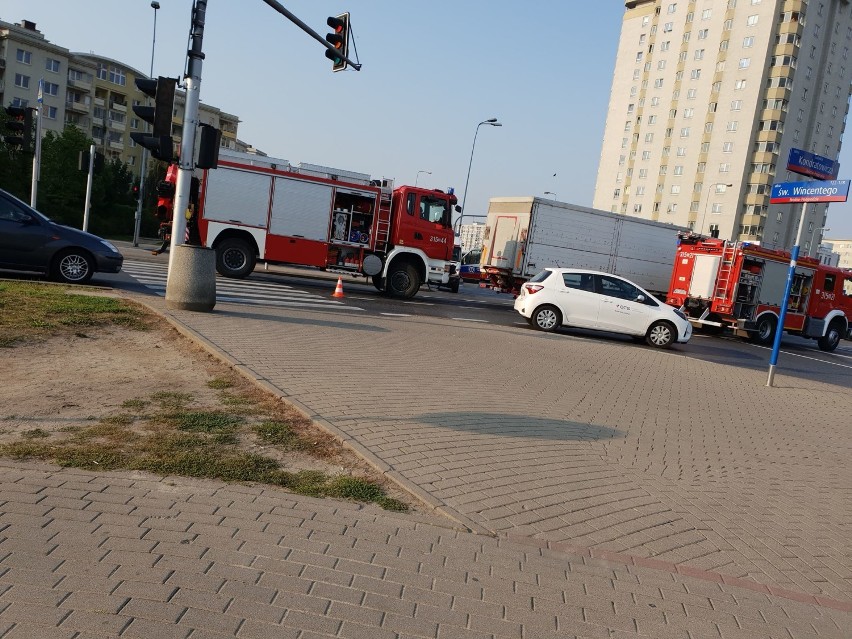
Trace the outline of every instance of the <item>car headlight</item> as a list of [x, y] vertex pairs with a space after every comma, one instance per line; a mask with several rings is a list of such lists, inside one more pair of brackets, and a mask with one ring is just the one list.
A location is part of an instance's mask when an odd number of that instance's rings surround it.
[[685, 321], [688, 321], [688, 318], [686, 314], [679, 309], [673, 309], [675, 314], [680, 318]]
[[116, 253], [120, 253], [119, 252], [115, 246], [109, 242], [105, 240], [100, 240], [101, 245], [102, 244], [112, 252]]

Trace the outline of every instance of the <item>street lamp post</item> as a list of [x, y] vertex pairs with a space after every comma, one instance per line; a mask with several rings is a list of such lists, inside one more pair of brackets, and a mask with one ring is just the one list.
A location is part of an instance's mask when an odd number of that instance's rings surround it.
[[432, 175], [431, 171], [422, 170], [418, 170], [415, 182], [415, 188], [418, 184], [420, 174], [423, 173], [430, 175]]
[[476, 128], [471, 151], [469, 166], [466, 179], [461, 212], [458, 222], [460, 233], [461, 229], [462, 221], [466, 214], [465, 207], [469, 181], [476, 140], [478, 134], [478, 130], [481, 125], [485, 124], [498, 127], [503, 125], [494, 118], [490, 118], [479, 123]]
[[700, 234], [702, 231], [704, 222], [706, 217], [706, 213], [709, 203], [710, 197], [712, 193], [712, 189], [718, 186], [722, 185], [728, 188], [732, 187], [734, 185], [730, 183], [714, 183], [710, 185], [710, 190], [705, 201], [705, 205], [702, 216], [698, 231]]
[[[148, 157], [147, 148], [143, 147], [141, 156], [140, 179], [137, 207], [135, 215], [135, 222], [133, 240], [133, 246], [137, 247], [139, 243], [142, 209], [144, 194], [145, 174]], [[154, 10], [151, 62], [149, 78], [153, 77], [154, 56], [155, 52], [156, 32], [157, 10], [160, 9], [159, 1], [153, 0], [150, 5]]]

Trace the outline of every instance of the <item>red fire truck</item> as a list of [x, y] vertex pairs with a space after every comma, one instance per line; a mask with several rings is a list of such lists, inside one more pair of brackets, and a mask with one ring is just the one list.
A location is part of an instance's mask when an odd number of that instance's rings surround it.
[[406, 186], [394, 189], [392, 180], [372, 180], [369, 175], [303, 163], [295, 166], [284, 160], [221, 149], [217, 169], [202, 172], [198, 205], [190, 224], [196, 226], [202, 244], [216, 250], [216, 270], [225, 277], [244, 278], [252, 272], [258, 260], [270, 263], [308, 266], [341, 273], [360, 274], [371, 278], [377, 289], [402, 298], [412, 298], [423, 284], [448, 285], [452, 281], [454, 236], [450, 217], [458, 199], [453, 193]]
[[[731, 328], [738, 334], [745, 334], [755, 343], [768, 344], [774, 341], [789, 270], [790, 254], [749, 243], [735, 242], [689, 234], [680, 236], [667, 301], [671, 305], [682, 308], [693, 324], [711, 332]], [[821, 351], [834, 351], [842, 338], [850, 339], [850, 320], [852, 316], [852, 271], [822, 265], [815, 258], [801, 257], [797, 262], [783, 328], [789, 333], [816, 340]]]

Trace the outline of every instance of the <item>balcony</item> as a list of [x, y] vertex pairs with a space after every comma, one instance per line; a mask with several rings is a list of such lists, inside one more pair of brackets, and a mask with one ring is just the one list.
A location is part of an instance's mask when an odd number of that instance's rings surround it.
[[67, 81], [68, 86], [72, 88], [78, 89], [82, 91], [90, 92], [93, 86], [91, 81], [87, 79], [73, 79], [69, 77]]
[[126, 113], [127, 111], [127, 105], [123, 103], [116, 102], [112, 102], [110, 106], [111, 109], [121, 113]]
[[79, 101], [68, 100], [65, 104], [66, 109], [72, 111], [79, 113], [83, 113], [88, 114], [90, 111], [90, 105], [87, 103]]
[[101, 97], [96, 97], [95, 96], [94, 101], [95, 106], [104, 107], [105, 105], [105, 99]]
[[119, 141], [110, 140], [109, 145], [110, 149], [121, 151], [125, 148], [123, 142]]
[[93, 126], [103, 127], [104, 125], [104, 121], [102, 117], [98, 117], [94, 116], [92, 118], [92, 122]]
[[120, 122], [115, 120], [110, 120], [109, 123], [111, 130], [123, 132], [126, 130], [126, 126], [124, 122]]

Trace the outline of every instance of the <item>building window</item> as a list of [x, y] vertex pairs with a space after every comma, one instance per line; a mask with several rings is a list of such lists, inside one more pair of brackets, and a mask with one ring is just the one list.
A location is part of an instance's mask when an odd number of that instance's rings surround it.
[[688, 119], [693, 117], [694, 112], [694, 108], [685, 108], [683, 112], [683, 115], [684, 119]]
[[45, 82], [43, 91], [45, 95], [58, 96], [59, 85], [55, 83]]
[[639, 171], [639, 178], [641, 179], [645, 179], [647, 176], [647, 169], [643, 168], [642, 167]]
[[664, 32], [671, 32], [673, 29], [673, 23], [671, 22], [669, 22], [664, 24]]
[[681, 165], [676, 165], [674, 168], [674, 175], [678, 176], [682, 176], [683, 174], [683, 166]]
[[748, 36], [746, 37], [745, 37], [742, 44], [743, 48], [749, 48], [753, 47], [754, 41], [754, 37], [752, 36]]
[[57, 107], [53, 106], [47, 106], [45, 110], [45, 118], [55, 120], [57, 116]]
[[709, 29], [700, 29], [698, 33], [698, 39], [705, 39], [707, 38], [709, 33]]
[[58, 60], [47, 58], [45, 66], [46, 70], [50, 72], [59, 73], [60, 71], [60, 63]]
[[727, 141], [723, 143], [723, 153], [731, 153], [733, 149], [733, 142]]
[[680, 137], [682, 138], [689, 137], [690, 129], [689, 127], [682, 127], [680, 131]]
[[703, 49], [696, 49], [694, 53], [694, 59], [697, 60], [701, 60], [704, 58], [704, 54], [705, 50]]
[[727, 125], [727, 126], [726, 130], [730, 132], [736, 131], [738, 128], [738, 121], [729, 121]]
[[725, 51], [728, 49], [729, 41], [727, 40], [722, 40], [719, 47], [720, 51]]
[[741, 79], [736, 81], [735, 86], [735, 90], [743, 90], [745, 89], [747, 85], [747, 81], [745, 79]]
[[758, 24], [758, 15], [752, 15], [747, 17], [747, 26], [754, 26]]
[[16, 73], [15, 76], [15, 86], [20, 88], [29, 89], [30, 77], [22, 74]]
[[702, 12], [701, 19], [703, 20], [707, 20], [711, 18], [712, 14], [712, 10], [710, 9], [704, 9]]
[[686, 147], [677, 147], [676, 154], [678, 157], [682, 157], [686, 156]]
[[750, 65], [750, 58], [741, 58], [739, 61], [739, 68], [742, 69], [748, 68]]
[[742, 100], [733, 100], [732, 102], [731, 100], [730, 110], [734, 111], [738, 111], [741, 110], [742, 104]]
[[23, 49], [17, 49], [16, 54], [16, 61], [22, 64], [27, 64], [27, 65], [31, 64], [31, 56], [32, 56], [31, 52]]
[[699, 69], [693, 69], [691, 73], [691, 79], [695, 80], [700, 79], [701, 70]]
[[730, 171], [730, 164], [728, 163], [721, 163], [719, 167], [719, 172], [722, 173], [726, 173]]
[[675, 3], [670, 3], [667, 8], [667, 12], [668, 14], [672, 14], [676, 12], [676, 8], [677, 4]]
[[650, 132], [646, 134], [644, 140], [649, 143], [653, 141], [653, 133]]
[[672, 185], [671, 188], [671, 194], [672, 194], [676, 195], [680, 193], [680, 186], [678, 185]]

